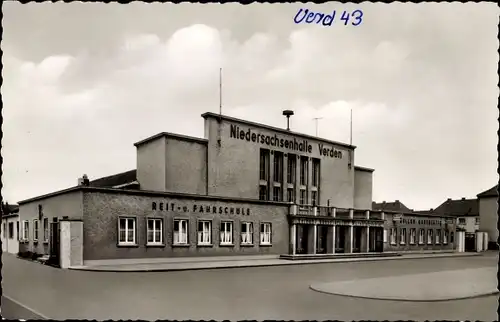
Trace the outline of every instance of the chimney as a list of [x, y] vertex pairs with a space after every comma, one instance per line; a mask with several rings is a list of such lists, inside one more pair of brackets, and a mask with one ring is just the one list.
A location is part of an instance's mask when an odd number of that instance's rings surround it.
[[433, 209], [432, 207], [430, 210], [431, 212], [435, 210]]
[[401, 202], [399, 200], [395, 200], [395, 203], [399, 204]]
[[289, 122], [290, 116], [293, 116], [294, 114], [295, 113], [291, 110], [284, 110], [283, 113], [284, 117], [285, 115], [287, 119], [287, 131], [290, 131]]
[[83, 185], [85, 186], [89, 186], [89, 180], [87, 175], [85, 174], [84, 173], [82, 180], [83, 178]]
[[83, 178], [78, 178], [77, 185], [79, 186], [83, 185]]
[[386, 201], [383, 201], [382, 204], [386, 204]]
[[467, 198], [463, 197], [462, 196], [461, 200], [465, 200]]

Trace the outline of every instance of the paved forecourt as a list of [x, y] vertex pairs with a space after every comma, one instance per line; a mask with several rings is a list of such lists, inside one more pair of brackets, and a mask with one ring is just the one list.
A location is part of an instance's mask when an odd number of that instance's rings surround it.
[[352, 280], [313, 284], [309, 287], [315, 291], [332, 294], [372, 299], [407, 301], [442, 301], [463, 299], [495, 294], [499, 292], [497, 288], [497, 268], [477, 268], [471, 269], [443, 271], [428, 273]]

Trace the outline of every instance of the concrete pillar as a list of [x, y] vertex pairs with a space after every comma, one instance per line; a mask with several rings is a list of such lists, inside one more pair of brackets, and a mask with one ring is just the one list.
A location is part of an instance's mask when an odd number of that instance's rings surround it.
[[370, 211], [368, 210], [366, 210], [366, 216], [365, 214], [367, 221], [370, 217]]
[[269, 178], [267, 179], [269, 192], [268, 194], [269, 196], [269, 200], [274, 200], [274, 156], [274, 152], [272, 151], [270, 151], [269, 156]]
[[290, 229], [290, 233], [291, 255], [295, 255], [296, 253], [296, 224], [292, 224]]
[[332, 212], [332, 217], [335, 218], [336, 216], [336, 209], [337, 208], [333, 207]]
[[354, 210], [352, 209], [350, 209], [349, 212], [349, 218], [352, 219], [353, 219]]
[[385, 220], [385, 214], [382, 210], [381, 215], [381, 219], [384, 220]]
[[336, 226], [334, 225], [332, 226], [331, 227], [331, 235], [330, 233], [331, 238], [332, 248], [331, 253], [334, 254], [335, 254], [335, 250], [336, 244], [335, 246], [336, 234]]
[[83, 222], [80, 220], [60, 220], [60, 264], [61, 268], [68, 268], [72, 266], [83, 266]]

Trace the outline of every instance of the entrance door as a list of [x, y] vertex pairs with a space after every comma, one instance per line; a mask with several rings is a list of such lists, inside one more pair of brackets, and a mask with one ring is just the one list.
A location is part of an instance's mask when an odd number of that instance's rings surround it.
[[317, 238], [316, 253], [319, 254], [326, 254], [327, 250], [328, 226], [318, 225], [317, 228]]
[[345, 251], [346, 230], [346, 226], [335, 226], [335, 253], [344, 253]]
[[308, 246], [307, 242], [308, 238], [308, 226], [299, 224], [296, 227], [296, 241], [297, 245], [296, 254], [306, 254], [307, 252]]
[[374, 231], [375, 239], [375, 252], [383, 252], [383, 228], [377, 227], [372, 227], [374, 228], [370, 228], [370, 235], [372, 231]]
[[474, 252], [476, 249], [476, 241], [475, 234], [467, 233], [465, 235], [465, 251], [468, 252]]
[[54, 222], [50, 223], [50, 248], [49, 246], [50, 252], [50, 262], [56, 265], [59, 265], [60, 251], [60, 231], [59, 222], [57, 222], [57, 218], [54, 218]]
[[352, 252], [355, 253], [359, 253], [361, 250], [361, 245], [362, 231], [362, 227], [358, 227], [354, 226], [353, 229], [353, 248]]

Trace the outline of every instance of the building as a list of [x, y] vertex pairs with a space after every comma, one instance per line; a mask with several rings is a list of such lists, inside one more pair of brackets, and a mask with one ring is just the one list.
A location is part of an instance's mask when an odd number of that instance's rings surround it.
[[372, 208], [375, 210], [384, 211], [386, 219], [384, 225], [384, 251], [407, 252], [414, 252], [438, 250], [453, 250], [457, 248], [457, 245], [455, 237], [456, 227], [454, 218], [445, 214], [437, 214], [431, 211], [415, 211], [409, 208], [398, 200], [394, 202], [373, 203]]
[[479, 225], [480, 221], [479, 212], [479, 204], [478, 199], [470, 199], [462, 198], [457, 200], [453, 200], [449, 197], [447, 200], [437, 207], [434, 211], [437, 214], [445, 214], [451, 216], [456, 217], [457, 221], [457, 229], [465, 231], [466, 235], [468, 234], [472, 235], [479, 231]]
[[19, 234], [19, 205], [11, 205], [7, 203], [2, 203], [1, 209], [2, 211], [1, 239], [2, 247], [2, 251], [14, 254], [17, 254], [19, 251], [19, 242], [18, 238]]
[[372, 169], [354, 166], [354, 146], [234, 118], [212, 113], [204, 113], [205, 138], [196, 138], [170, 133], [161, 133], [136, 143], [137, 169], [92, 181], [83, 176], [75, 187], [19, 202], [22, 225], [22, 241], [20, 247], [25, 250], [60, 257], [63, 266], [80, 265], [85, 261], [113, 259], [262, 254], [298, 256], [321, 254], [383, 252], [384, 211], [372, 211]]
[[479, 202], [480, 230], [488, 233], [488, 249], [498, 249], [498, 185], [497, 185], [485, 191], [484, 191], [477, 195]]

